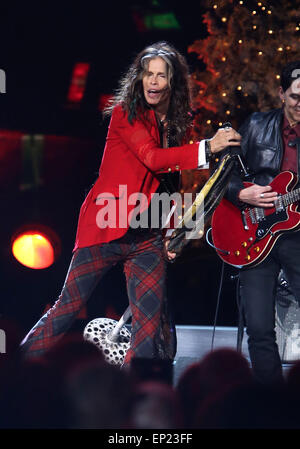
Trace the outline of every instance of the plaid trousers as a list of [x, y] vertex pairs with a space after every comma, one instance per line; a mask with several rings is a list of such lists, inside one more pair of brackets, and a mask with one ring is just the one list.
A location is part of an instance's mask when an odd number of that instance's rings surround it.
[[128, 297], [132, 315], [132, 322], [130, 347], [125, 358], [124, 365], [128, 365], [133, 357], [174, 359], [176, 350], [176, 338], [175, 327], [168, 309], [165, 284], [166, 278], [166, 263], [163, 257], [163, 244], [161, 235], [143, 231], [130, 231], [121, 238], [107, 243], [77, 249], [74, 253], [61, 294], [53, 306], [36, 324], [27, 335], [21, 344], [21, 348], [26, 358], [41, 356], [59, 340], [70, 327], [81, 309], [86, 303], [99, 281], [108, 270], [119, 261], [123, 261], [126, 280]]

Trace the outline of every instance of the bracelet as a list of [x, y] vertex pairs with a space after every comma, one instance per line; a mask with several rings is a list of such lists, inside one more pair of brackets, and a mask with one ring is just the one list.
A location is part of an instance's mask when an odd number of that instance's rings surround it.
[[205, 153], [207, 161], [209, 161], [212, 156], [210, 140], [206, 139], [205, 142]]

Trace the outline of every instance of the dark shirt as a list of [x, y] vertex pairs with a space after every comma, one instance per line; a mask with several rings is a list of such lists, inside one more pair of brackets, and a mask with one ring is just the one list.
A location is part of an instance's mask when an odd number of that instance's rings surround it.
[[291, 171], [297, 174], [298, 172], [298, 153], [297, 146], [288, 146], [289, 142], [294, 140], [295, 138], [300, 137], [300, 123], [293, 127], [291, 127], [286, 117], [284, 116], [283, 124], [282, 128], [283, 150], [283, 155], [281, 169], [283, 171]]

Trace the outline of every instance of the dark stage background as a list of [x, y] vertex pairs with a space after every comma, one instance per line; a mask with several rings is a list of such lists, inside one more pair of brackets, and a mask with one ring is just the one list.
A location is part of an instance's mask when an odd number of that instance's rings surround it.
[[[0, 68], [6, 72], [6, 94], [0, 94], [0, 156], [1, 212], [0, 255], [1, 315], [16, 320], [24, 333], [30, 328], [48, 306], [54, 303], [62, 287], [72, 253], [80, 205], [97, 175], [105, 140], [107, 122], [102, 120], [99, 102], [102, 95], [109, 95], [117, 86], [118, 79], [127, 68], [135, 54], [148, 44], [163, 39], [173, 43], [187, 58], [191, 71], [202, 66], [195, 54], [187, 54], [187, 48], [196, 39], [206, 37], [206, 28], [202, 21], [201, 1], [110, 1], [106, 2], [42, 2], [35, 4], [28, 2], [8, 2], [0, 5], [0, 35], [1, 39]], [[188, 247], [176, 263], [168, 268], [168, 286], [170, 301], [174, 305], [176, 324], [208, 325], [213, 323], [217, 300], [222, 263], [211, 247], [204, 243], [200, 248]], [[14, 259], [11, 252], [11, 239], [14, 232], [22, 225], [33, 221], [42, 223], [54, 229], [61, 241], [61, 254], [53, 266], [43, 270], [32, 270], [23, 266]], [[127, 306], [127, 297], [122, 267], [117, 266], [100, 283], [77, 325], [81, 326], [88, 320], [98, 317], [108, 316], [115, 318], [121, 315]], [[21, 188], [26, 172], [20, 135], [42, 135], [45, 142], [39, 168], [40, 181], [27, 190]], [[224, 281], [217, 324], [231, 326], [237, 324], [237, 311], [235, 295], [235, 281], [231, 281], [232, 270], [225, 266]], [[78, 106], [69, 104], [67, 98], [74, 65], [79, 62], [90, 63], [84, 96]], [[145, 16], [172, 12], [180, 28], [158, 29], [145, 27]]]

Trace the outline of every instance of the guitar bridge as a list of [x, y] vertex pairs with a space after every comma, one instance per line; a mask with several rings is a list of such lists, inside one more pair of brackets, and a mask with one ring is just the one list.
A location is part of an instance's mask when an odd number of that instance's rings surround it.
[[249, 209], [249, 214], [251, 221], [252, 224], [257, 224], [264, 220], [265, 218], [265, 213], [264, 208], [256, 207]]
[[251, 221], [252, 224], [256, 224], [256, 220], [255, 218], [254, 211], [251, 207], [249, 210], [249, 214]]
[[259, 223], [265, 219], [265, 213], [264, 208], [258, 207], [255, 208], [255, 213], [256, 223]]

